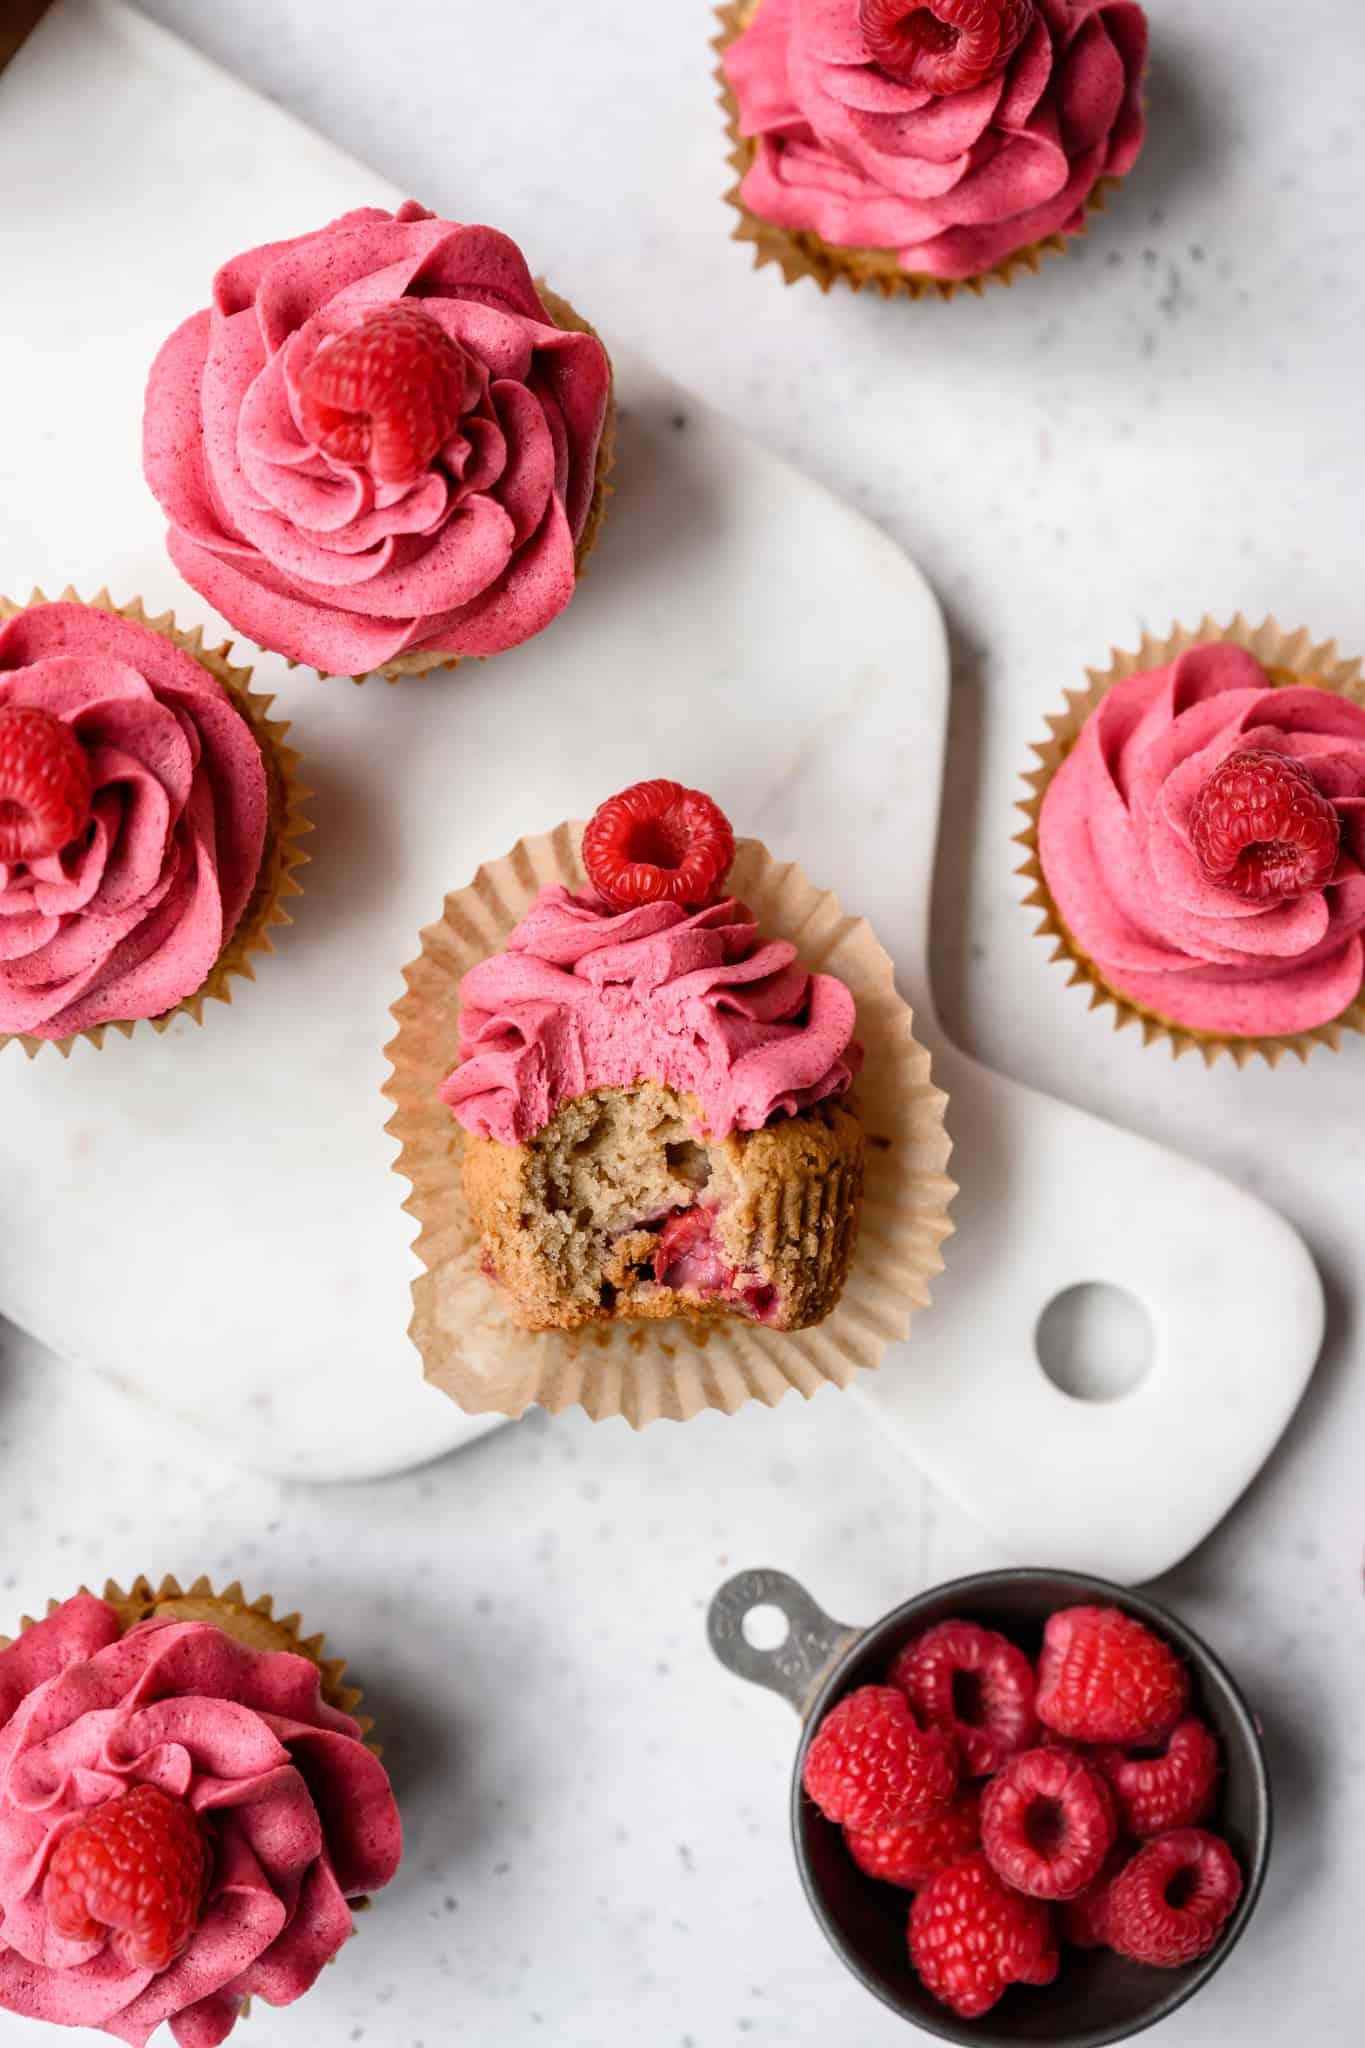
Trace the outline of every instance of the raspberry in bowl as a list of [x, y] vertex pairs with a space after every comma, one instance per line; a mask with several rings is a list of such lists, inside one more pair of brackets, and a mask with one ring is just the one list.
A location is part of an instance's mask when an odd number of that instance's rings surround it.
[[[737, 838], [715, 798], [671, 778], [650, 778], [605, 799], [586, 826], [567, 822], [483, 868], [424, 934], [396, 1015], [389, 1094], [428, 1274], [415, 1284], [413, 1333], [430, 1377], [473, 1412], [520, 1413], [531, 1400], [644, 1422], [814, 1389], [879, 1361], [894, 1326], [906, 1331], [948, 1230], [943, 1107], [887, 957], [865, 924], [756, 842]], [[871, 1267], [856, 1255], [864, 1218], [881, 1248]]]
[[[863, 1632], [831, 1620], [801, 1587], [778, 1571], [743, 1572], [715, 1595], [707, 1624], [713, 1649], [729, 1670], [782, 1694], [805, 1720], [791, 1787], [794, 1853], [810, 1905], [831, 1945], [867, 1989], [916, 2027], [947, 2040], [996, 2048], [1023, 2040], [1086, 2048], [1127, 2040], [1192, 1998], [1220, 1966], [1248, 1924], [1264, 1878], [1271, 1841], [1271, 1797], [1258, 1727], [1236, 1683], [1207, 1645], [1166, 1609], [1106, 1581], [1063, 1572], [1023, 1569], [980, 1574], [923, 1593]], [[743, 1633], [747, 1616], [775, 1607], [789, 1625], [778, 1649], [757, 1650]], [[1021, 1715], [1018, 1657], [1033, 1675], [1031, 1712]], [[955, 1777], [937, 1738], [957, 1754]]]

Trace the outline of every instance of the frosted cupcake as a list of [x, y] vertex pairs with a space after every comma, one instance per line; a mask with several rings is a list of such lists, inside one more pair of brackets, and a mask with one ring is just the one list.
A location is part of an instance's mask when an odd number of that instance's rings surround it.
[[270, 700], [250, 693], [250, 673], [176, 629], [171, 615], [149, 621], [139, 604], [117, 611], [105, 596], [85, 605], [69, 593], [60, 602], [0, 603], [0, 1034], [66, 1046], [76, 1036], [150, 1019], [161, 1029], [182, 1009], [198, 1019], [206, 996], [229, 1000], [229, 976], [249, 973], [252, 950], [270, 951], [269, 927], [288, 920], [280, 900], [298, 891], [290, 869], [304, 857], [294, 842], [303, 828], [291, 779], [296, 757], [283, 743], [288, 728], [267, 718]]
[[314, 233], [256, 249], [225, 264], [214, 279], [212, 306], [188, 319], [163, 346], [149, 375], [144, 422], [144, 472], [169, 521], [168, 548], [179, 572], [227, 620], [262, 647], [325, 673], [412, 674], [516, 647], [548, 626], [569, 602], [603, 514], [610, 448], [611, 374], [605, 348], [568, 305], [535, 283], [516, 244], [490, 228], [443, 222], [410, 202], [394, 213], [359, 208]]
[[1006, 283], [1085, 228], [1087, 214], [1135, 163], [1145, 134], [1142, 86], [1147, 54], [1147, 18], [1132, 0], [862, 0], [730, 0], [721, 9], [722, 85], [741, 183], [730, 196], [742, 217], [737, 236], [755, 243], [757, 263], [777, 261], [789, 282], [809, 274], [826, 290], [836, 280], [894, 295], [951, 297], [962, 284], [979, 292], [987, 278]]
[[352, 1933], [352, 1908], [393, 1878], [401, 1856], [401, 1825], [387, 1777], [352, 1712], [360, 1696], [341, 1687], [342, 1666], [323, 1661], [321, 1639], [301, 1640], [295, 1621], [274, 1621], [268, 1599], [248, 1606], [235, 1586], [219, 1597], [202, 1581], [185, 1596], [173, 1580], [156, 1590], [141, 1580], [126, 1594], [111, 1584], [102, 1600], [83, 1591], [0, 1649], [0, 2010], [66, 2027], [98, 2028], [138, 2048], [165, 2022], [178, 2048], [218, 2048], [251, 1998], [286, 2006], [305, 1994]]
[[1365, 1024], [1365, 714], [1357, 663], [1346, 664], [1302, 634], [1288, 640], [1270, 624], [1255, 635], [1240, 620], [1224, 631], [1207, 620], [1196, 637], [1183, 632], [1123, 658], [1060, 718], [1038, 774], [1027, 843], [1046, 924], [1099, 1001], [1115, 1001], [1121, 1022], [1140, 1018], [1148, 1037], [1171, 1036], [1180, 1051], [1197, 1044], [1210, 1061], [1225, 1049], [1239, 1060], [1337, 1043], [1343, 1026]]

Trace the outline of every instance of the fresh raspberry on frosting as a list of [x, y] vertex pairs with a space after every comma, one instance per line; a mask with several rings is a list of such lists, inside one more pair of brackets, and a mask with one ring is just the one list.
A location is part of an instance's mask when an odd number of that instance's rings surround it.
[[672, 901], [696, 910], [715, 902], [735, 854], [734, 834], [727, 818], [710, 797], [669, 780], [654, 780], [638, 783], [601, 804], [583, 834], [583, 860], [590, 880], [604, 901], [617, 910], [654, 901]]
[[[1124, 176], [1139, 154], [1144, 132], [1142, 89], [1147, 50], [1147, 19], [1135, 0], [1039, 0], [1027, 10], [1016, 0], [934, 0], [930, 8], [880, 0], [764, 0], [749, 27], [727, 48], [723, 64], [739, 109], [741, 133], [756, 145], [740, 194], [753, 215], [793, 232], [812, 232], [834, 246], [893, 250], [903, 271], [948, 280], [977, 277], [1026, 245], [1083, 227], [1088, 199], [1101, 178]], [[921, 46], [907, 75], [884, 61], [913, 38]]]
[[[286, 2005], [305, 1993], [352, 1932], [351, 1901], [386, 1885], [399, 1865], [401, 1828], [386, 1774], [351, 1719], [322, 1700], [318, 1667], [300, 1654], [249, 1650], [206, 1622], [153, 1621], [124, 1634], [114, 1606], [82, 1594], [0, 1651], [0, 2010], [65, 2026], [100, 2028], [139, 2048], [164, 2020], [179, 2048], [216, 2048], [232, 2030], [246, 1998]], [[200, 1829], [212, 1872], [198, 1904], [191, 1828]], [[127, 1883], [146, 1887], [129, 1924]]]
[[[60, 726], [66, 762], [78, 752], [87, 765], [88, 817], [79, 834], [56, 849], [0, 865], [0, 1031], [54, 1040], [100, 1024], [161, 1015], [202, 986], [240, 921], [258, 879], [269, 819], [267, 774], [257, 740], [224, 689], [199, 663], [155, 630], [92, 606], [61, 602], [31, 606], [0, 626], [0, 720], [37, 715]], [[4, 739], [0, 730], [0, 781], [3, 777]]]
[[63, 1835], [51, 1859], [43, 1887], [43, 1902], [55, 1932], [65, 1939], [85, 1944], [105, 1941], [125, 1970], [161, 1972], [187, 1947], [197, 1926], [210, 1872], [210, 1855], [204, 1830], [192, 1807], [147, 1781], [92, 1809]]
[[[1111, 989], [1174, 1024], [1228, 1036], [1270, 1036], [1308, 1031], [1337, 1017], [1360, 995], [1365, 974], [1365, 707], [1334, 691], [1302, 685], [1275, 686], [1252, 654], [1231, 643], [1194, 646], [1163, 667], [1127, 678], [1107, 691], [1048, 785], [1039, 818], [1039, 855], [1048, 890], [1069, 936]], [[1199, 793], [1230, 753], [1274, 753], [1300, 766], [1339, 820], [1339, 854], [1329, 878], [1290, 897], [1257, 901], [1207, 877], [1196, 850], [1192, 822]]]
[[467, 360], [460, 345], [417, 302], [404, 302], [369, 315], [354, 328], [322, 346], [299, 378], [300, 425], [314, 445], [336, 462], [366, 468], [378, 483], [404, 487], [417, 481], [454, 430], [465, 407]]
[[1188, 823], [1191, 844], [1206, 878], [1254, 903], [1282, 901], [1323, 888], [1333, 880], [1339, 855], [1342, 824], [1338, 813], [1301, 762], [1269, 749], [1245, 749], [1231, 754], [1208, 775], [1191, 806]]
[[12, 865], [57, 855], [84, 830], [89, 821], [92, 789], [89, 763], [77, 733], [47, 710], [9, 702], [0, 706], [0, 863]]
[[[168, 547], [179, 571], [232, 624], [260, 644], [326, 672], [364, 674], [410, 651], [484, 657], [525, 641], [563, 611], [574, 591], [577, 548], [588, 522], [611, 383], [606, 351], [593, 335], [558, 327], [515, 244], [490, 228], [445, 222], [408, 203], [395, 214], [360, 208], [314, 233], [246, 252], [216, 273], [211, 307], [189, 318], [165, 343], [151, 370], [144, 417], [144, 472], [169, 521]], [[331, 374], [313, 366], [372, 319], [399, 308], [434, 323], [464, 361], [460, 394], [449, 355], [444, 390], [430, 390], [402, 423], [382, 404], [405, 478], [326, 453], [308, 431]], [[421, 355], [424, 380], [438, 364], [427, 328], [405, 327], [410, 372]], [[436, 430], [443, 434], [433, 458], [412, 467]]]
[[1004, 69], [1024, 39], [1034, 15], [1034, 0], [918, 0], [860, 0], [859, 19], [872, 60], [889, 73], [934, 94], [945, 95], [972, 89]]

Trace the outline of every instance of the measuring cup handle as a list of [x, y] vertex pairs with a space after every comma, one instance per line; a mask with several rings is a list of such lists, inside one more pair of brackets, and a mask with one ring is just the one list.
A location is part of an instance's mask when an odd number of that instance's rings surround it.
[[[776, 1569], [751, 1569], [738, 1574], [719, 1589], [710, 1605], [707, 1622], [708, 1639], [715, 1656], [731, 1673], [779, 1693], [803, 1717], [834, 1660], [855, 1641], [861, 1632], [829, 1617], [798, 1582]], [[788, 1624], [785, 1639], [773, 1649], [757, 1649], [744, 1634], [744, 1621], [756, 1608], [776, 1608]]]

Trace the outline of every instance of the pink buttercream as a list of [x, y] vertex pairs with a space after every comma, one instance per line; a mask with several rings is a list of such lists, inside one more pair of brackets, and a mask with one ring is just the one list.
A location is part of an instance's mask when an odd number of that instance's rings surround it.
[[91, 823], [83, 835], [58, 855], [0, 868], [0, 1031], [54, 1040], [105, 1022], [157, 1016], [200, 988], [233, 933], [258, 879], [268, 820], [267, 776], [254, 734], [218, 682], [196, 660], [152, 629], [84, 604], [61, 602], [31, 607], [0, 627], [0, 705], [39, 706], [72, 727], [88, 756], [94, 789]]
[[[1304, 686], [1274, 687], [1253, 655], [1231, 644], [1195, 646], [1162, 669], [1133, 676], [1107, 692], [1049, 785], [1039, 821], [1039, 852], [1048, 887], [1069, 933], [1112, 988], [1171, 1022], [1218, 1034], [1266, 1037], [1308, 1030], [1338, 1017], [1361, 992], [1365, 965], [1365, 708], [1331, 691]], [[1300, 761], [1341, 816], [1341, 854], [1332, 882], [1323, 889], [1262, 904], [1206, 880], [1191, 847], [1188, 815], [1203, 781], [1229, 754], [1246, 749], [1269, 749]]]
[[951, 280], [978, 276], [1017, 250], [1052, 233], [1074, 233], [1083, 225], [1087, 198], [1100, 178], [1125, 174], [1139, 154], [1144, 130], [1142, 83], [1147, 51], [1147, 19], [1134, 0], [1039, 0], [1029, 33], [1006, 69], [975, 88], [942, 97], [892, 77], [873, 63], [859, 21], [858, 0], [763, 0], [756, 19], [725, 53], [725, 69], [739, 105], [741, 132], [759, 144], [741, 191], [751, 212], [781, 228], [814, 232], [834, 246], [893, 249], [903, 270]]
[[[609, 360], [596, 338], [556, 327], [515, 244], [490, 228], [449, 224], [409, 202], [395, 214], [359, 208], [315, 233], [250, 251], [217, 272], [211, 307], [188, 320], [168, 339], [151, 370], [144, 421], [144, 473], [170, 522], [168, 546], [180, 573], [225, 617], [258, 643], [326, 672], [366, 673], [410, 649], [483, 656], [517, 645], [545, 627], [569, 602], [575, 583], [575, 547], [588, 518], [610, 386]], [[465, 353], [468, 373], [464, 416], [432, 466], [412, 484], [388, 485], [315, 449], [300, 427], [299, 379], [318, 349], [374, 312], [408, 297], [418, 301]]]
[[506, 950], [471, 969], [462, 980], [459, 1064], [439, 1092], [466, 1130], [508, 1144], [523, 1143], [545, 1127], [565, 1101], [591, 1090], [652, 1079], [698, 1098], [705, 1130], [713, 1136], [760, 1128], [776, 1114], [793, 1114], [847, 1090], [861, 1063], [853, 998], [841, 981], [803, 969], [789, 941], [760, 942], [752, 913], [730, 898], [692, 914], [672, 903], [653, 903], [615, 913], [590, 891], [577, 896], [551, 883], [513, 933]]
[[[246, 1997], [286, 2005], [303, 1994], [353, 1930], [349, 1902], [391, 1880], [401, 1855], [401, 1826], [387, 1777], [352, 1720], [322, 1700], [318, 1668], [302, 1655], [249, 1650], [206, 1623], [149, 1622], [122, 1636], [114, 1607], [84, 1594], [69, 1601], [0, 1654], [0, 2009], [62, 2025], [99, 2028], [138, 2048], [164, 2019], [180, 2048], [215, 2048], [231, 2031]], [[198, 1927], [185, 1951], [161, 1973], [124, 1968], [104, 1941], [78, 1941], [55, 1933], [43, 1904], [43, 1882], [55, 1847], [82, 1812], [141, 1783], [154, 1783], [202, 1815], [214, 1849], [213, 1873]]]

